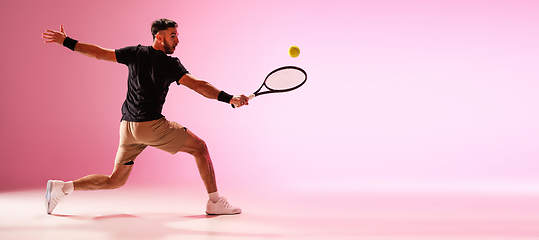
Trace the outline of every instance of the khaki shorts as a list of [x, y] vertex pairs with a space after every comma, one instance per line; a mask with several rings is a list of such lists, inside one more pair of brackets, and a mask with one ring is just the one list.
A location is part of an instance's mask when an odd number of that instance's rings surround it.
[[164, 118], [156, 120], [144, 122], [136, 122], [122, 121], [120, 128], [120, 141], [115, 161], [116, 164], [125, 164], [135, 160], [135, 159], [148, 145], [173, 154], [177, 153], [183, 146], [190, 135], [188, 134], [187, 129], [175, 122], [169, 121]]

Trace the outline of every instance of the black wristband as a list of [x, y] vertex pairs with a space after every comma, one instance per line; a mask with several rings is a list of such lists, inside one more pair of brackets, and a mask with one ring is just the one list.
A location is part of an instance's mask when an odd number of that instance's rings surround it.
[[233, 96], [223, 91], [221, 91], [218, 96], [218, 101], [224, 102], [226, 103], [230, 103], [230, 102], [233, 97]]
[[75, 51], [75, 47], [78, 42], [78, 41], [73, 39], [69, 37], [66, 37], [63, 42], [63, 46], [64, 46], [72, 50], [73, 51]]

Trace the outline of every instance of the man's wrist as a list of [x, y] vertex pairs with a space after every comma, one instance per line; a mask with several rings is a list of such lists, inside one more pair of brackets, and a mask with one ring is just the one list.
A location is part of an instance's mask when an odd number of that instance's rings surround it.
[[233, 96], [223, 91], [220, 91], [219, 95], [218, 96], [218, 101], [224, 102], [226, 103], [230, 103], [230, 102], [233, 97]]
[[75, 51], [75, 47], [78, 42], [78, 41], [73, 39], [69, 37], [66, 37], [63, 42], [63, 46], [64, 46], [72, 50], [73, 51]]

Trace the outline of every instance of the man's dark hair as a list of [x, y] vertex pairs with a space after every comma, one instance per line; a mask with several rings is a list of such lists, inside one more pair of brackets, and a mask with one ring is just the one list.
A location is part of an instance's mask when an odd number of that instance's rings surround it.
[[160, 31], [168, 29], [170, 27], [178, 27], [178, 25], [175, 21], [168, 19], [162, 18], [164, 19], [160, 19], [156, 20], [152, 23], [151, 30], [153, 38], [154, 40], [156, 35], [159, 31]]

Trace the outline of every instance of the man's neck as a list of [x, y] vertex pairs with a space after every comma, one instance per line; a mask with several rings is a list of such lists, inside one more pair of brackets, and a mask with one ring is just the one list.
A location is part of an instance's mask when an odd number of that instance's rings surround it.
[[154, 49], [162, 51], [166, 53], [163, 45], [159, 43], [156, 41], [154, 41], [152, 45], [152, 46]]

